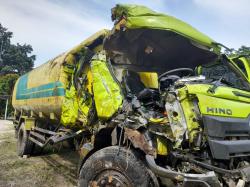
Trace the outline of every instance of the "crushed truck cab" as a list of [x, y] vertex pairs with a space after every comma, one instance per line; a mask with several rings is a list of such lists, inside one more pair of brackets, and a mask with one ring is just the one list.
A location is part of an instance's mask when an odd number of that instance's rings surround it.
[[186, 23], [171, 16], [155, 12], [143, 6], [133, 5], [118, 5], [112, 9], [112, 20], [115, 26], [110, 30], [101, 30], [74, 48], [60, 55], [54, 59], [20, 77], [15, 86], [12, 103], [15, 109], [15, 123], [18, 139], [18, 152], [20, 156], [27, 154], [33, 154], [33, 144], [42, 147], [73, 139], [74, 145], [80, 154], [79, 175], [79, 186], [123, 186], [127, 187], [150, 186], [248, 186], [250, 182], [250, 104], [249, 63], [245, 57], [230, 58], [221, 52], [221, 45], [212, 39]]

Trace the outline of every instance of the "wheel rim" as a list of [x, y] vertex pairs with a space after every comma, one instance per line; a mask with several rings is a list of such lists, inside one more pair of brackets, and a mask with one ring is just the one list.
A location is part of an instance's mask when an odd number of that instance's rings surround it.
[[114, 170], [105, 170], [107, 171], [103, 171], [96, 176], [94, 180], [90, 182], [90, 186], [92, 187], [96, 186], [101, 187], [131, 187], [133, 186], [131, 182], [129, 180], [122, 172]]

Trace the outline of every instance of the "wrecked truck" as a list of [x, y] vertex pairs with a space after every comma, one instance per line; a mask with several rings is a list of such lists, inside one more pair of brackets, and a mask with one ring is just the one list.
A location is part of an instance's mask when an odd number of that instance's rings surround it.
[[[14, 89], [12, 102], [15, 109], [15, 119], [14, 124], [16, 129], [18, 146], [18, 155], [32, 155], [34, 146], [43, 147], [65, 141], [70, 141], [80, 153], [79, 176], [79, 186], [83, 187], [92, 186], [124, 186], [128, 187], [149, 186], [249, 186], [250, 178], [250, 94], [249, 76], [244, 72], [249, 72], [249, 62], [242, 60], [242, 56], [231, 59], [221, 52], [224, 45], [218, 43], [189, 25], [173, 17], [155, 12], [143, 6], [131, 5], [118, 5], [112, 9], [112, 19], [114, 23], [112, 30], [101, 30], [74, 48], [62, 54], [19, 78]], [[242, 61], [246, 71], [237, 65], [237, 59]]]

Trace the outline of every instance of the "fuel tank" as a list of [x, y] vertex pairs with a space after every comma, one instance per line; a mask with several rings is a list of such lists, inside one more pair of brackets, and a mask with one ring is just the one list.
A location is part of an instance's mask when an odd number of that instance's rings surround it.
[[60, 116], [61, 112], [61, 108], [63, 100], [65, 93], [65, 85], [67, 85], [67, 73], [64, 72], [63, 67], [63, 59], [65, 59], [66, 54], [60, 56], [46, 63], [24, 75], [19, 78], [16, 83], [14, 89], [12, 99], [12, 103], [14, 108], [18, 111], [22, 110], [26, 112], [31, 111], [38, 115], [42, 114], [46, 116], [50, 116], [51, 112], [57, 116]]

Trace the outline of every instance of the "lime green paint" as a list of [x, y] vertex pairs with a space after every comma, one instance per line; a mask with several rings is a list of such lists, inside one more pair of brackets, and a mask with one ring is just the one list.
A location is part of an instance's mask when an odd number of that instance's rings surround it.
[[73, 85], [68, 89], [66, 90], [65, 95], [62, 106], [61, 123], [66, 126], [71, 127], [76, 126], [76, 121], [79, 121], [83, 123], [83, 125], [86, 125], [88, 122], [88, 114], [90, 109], [92, 105], [92, 101], [91, 97], [89, 97], [84, 99], [82, 95], [80, 97], [78, 94], [74, 86]]
[[195, 29], [190, 25], [174, 17], [167, 15], [155, 12], [144, 6], [132, 5], [117, 5], [113, 10], [113, 16], [115, 16], [116, 20], [120, 20], [121, 18], [125, 16], [126, 17], [126, 21], [125, 26], [130, 29], [141, 28], [157, 29], [164, 30], [169, 30], [184, 36], [194, 41], [204, 45], [213, 49], [218, 52], [219, 48], [211, 38]]
[[185, 116], [186, 124], [187, 122], [188, 134], [190, 143], [192, 143], [197, 134], [200, 130], [200, 127], [198, 122], [197, 117], [194, 111], [195, 110], [193, 101], [194, 97], [194, 95], [189, 95], [187, 89], [187, 87], [183, 87], [179, 89], [178, 90], [178, 96], [180, 100], [181, 105]]
[[250, 81], [250, 64], [249, 59], [245, 58], [246, 57], [241, 57], [240, 59], [244, 65], [245, 68], [247, 73], [246, 78], [247, 76], [249, 83]]
[[166, 139], [160, 136], [157, 136], [156, 140], [157, 142], [157, 154], [162, 155], [168, 155], [169, 151], [168, 153], [168, 149]]
[[[87, 87], [84, 83], [81, 90], [79, 89], [77, 90], [74, 85], [74, 80], [73, 82], [74, 77], [72, 75], [71, 80], [71, 84], [70, 88], [65, 90], [65, 95], [62, 106], [61, 123], [66, 126], [76, 126], [76, 122], [79, 121], [85, 126], [85, 125], [89, 124], [88, 118], [90, 109], [92, 106], [92, 97], [88, 94], [87, 93]], [[80, 67], [80, 63], [79, 62], [76, 66], [76, 72], [78, 72]], [[80, 76], [85, 77], [87, 73], [85, 72]]]
[[[188, 93], [191, 94], [196, 95], [199, 101], [198, 105], [202, 114], [229, 117], [245, 118], [249, 116], [250, 112], [250, 98], [240, 96], [236, 96], [233, 92], [234, 91], [240, 92], [240, 93], [249, 95], [249, 92], [233, 88], [223, 86], [219, 86], [216, 90], [214, 94], [208, 92], [208, 89], [213, 86], [212, 85], [204, 84], [188, 84], [186, 85]], [[231, 110], [232, 114], [212, 113], [208, 111], [208, 107], [211, 108], [216, 108], [227, 109]]]
[[25, 130], [30, 130], [35, 127], [35, 118], [27, 118], [29, 117], [25, 118]]
[[118, 110], [122, 104], [122, 100], [123, 100], [121, 93], [120, 87], [114, 79], [110, 72], [108, 67], [107, 66], [105, 59], [101, 59], [105, 57], [100, 54], [99, 56], [97, 53], [96, 57], [93, 58], [91, 62], [91, 71], [93, 78], [93, 91], [95, 103], [96, 108], [98, 117], [103, 119], [107, 119], [111, 117]]
[[243, 72], [241, 68], [232, 60], [235, 58], [231, 58], [230, 60], [234, 66], [236, 66], [239, 71], [245, 76], [249, 83], [250, 83], [250, 64], [249, 60], [245, 57], [240, 57], [239, 59], [242, 64], [244, 67], [246, 72]]
[[195, 113], [194, 99], [197, 98], [198, 100], [198, 106], [202, 115], [207, 115], [227, 117], [243, 118], [247, 118], [250, 113], [250, 98], [243, 97], [237, 96], [232, 92], [235, 91], [240, 92], [240, 93], [249, 95], [249, 92], [244, 91], [237, 89], [232, 88], [223, 86], [217, 88], [214, 94], [208, 92], [209, 88], [213, 85], [205, 84], [185, 84], [187, 85], [178, 89], [178, 97], [185, 116], [188, 132], [189, 142], [192, 143], [194, 139], [201, 130], [198, 121], [198, 117]]

